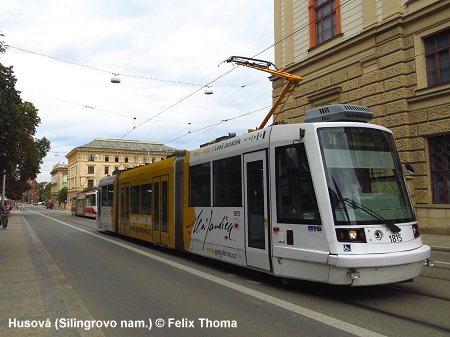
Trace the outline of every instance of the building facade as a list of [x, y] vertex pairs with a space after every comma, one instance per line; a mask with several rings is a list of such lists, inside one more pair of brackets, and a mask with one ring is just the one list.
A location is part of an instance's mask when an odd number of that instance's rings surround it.
[[38, 183], [34, 180], [29, 179], [28, 181], [27, 179], [27, 184], [31, 187], [27, 191], [23, 193], [22, 200], [22, 202], [27, 203], [37, 204], [40, 200], [40, 194], [39, 187]]
[[[51, 183], [51, 195], [50, 199], [55, 203], [57, 202], [57, 198], [60, 190], [64, 187], [68, 187], [68, 165], [63, 163], [59, 163], [55, 165], [50, 173], [50, 174], [52, 178]], [[58, 205], [64, 208], [67, 203], [68, 202], [61, 204]]]
[[86, 189], [92, 189], [97, 187], [99, 180], [103, 177], [111, 175], [117, 170], [123, 170], [163, 160], [168, 156], [175, 152], [173, 148], [166, 146], [161, 143], [110, 139], [96, 139], [84, 145], [75, 148], [69, 152], [66, 156], [68, 160], [68, 200], [78, 193]]
[[[450, 234], [450, 0], [275, 0], [275, 62], [278, 67], [305, 78], [288, 99], [282, 112], [275, 117], [276, 122], [292, 123], [303, 122], [305, 112], [314, 107], [336, 103], [346, 103], [368, 106], [376, 113], [373, 123], [390, 128], [393, 132], [402, 163], [412, 163], [416, 174], [406, 176], [421, 228], [425, 232]], [[273, 78], [273, 98], [277, 98], [284, 85], [283, 80]]]

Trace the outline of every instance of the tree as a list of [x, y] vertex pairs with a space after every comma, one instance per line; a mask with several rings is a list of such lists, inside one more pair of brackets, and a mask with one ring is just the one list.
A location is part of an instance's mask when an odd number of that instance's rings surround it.
[[42, 201], [47, 201], [51, 199], [51, 183], [43, 182], [44, 183], [39, 183], [39, 187], [41, 198], [42, 196]]
[[58, 193], [57, 200], [60, 205], [65, 205], [67, 203], [67, 199], [68, 189], [65, 185], [65, 187], [61, 188]]
[[[42, 164], [42, 160], [50, 149], [50, 142], [44, 137], [40, 139], [35, 138], [36, 129], [41, 121], [38, 115], [38, 109], [30, 102], [22, 101], [20, 94], [15, 88], [17, 80], [14, 75], [12, 66], [6, 67], [0, 62], [0, 176], [4, 172], [7, 178], [7, 194], [10, 198], [19, 199], [28, 186], [26, 182], [29, 179], [35, 179], [40, 172], [40, 164]], [[3, 41], [0, 41], [0, 54], [4, 53], [5, 49]], [[0, 33], [0, 37], [4, 36]]]

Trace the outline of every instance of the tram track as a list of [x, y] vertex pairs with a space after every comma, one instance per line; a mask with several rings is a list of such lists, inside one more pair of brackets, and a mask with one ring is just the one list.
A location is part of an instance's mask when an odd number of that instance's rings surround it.
[[330, 295], [336, 300], [342, 303], [358, 308], [389, 316], [437, 330], [436, 336], [450, 335], [450, 322], [446, 316], [450, 310], [450, 295], [444, 291], [450, 287], [447, 279], [439, 280], [439, 289], [428, 284], [427, 276], [420, 276], [423, 278], [418, 281], [416, 286], [412, 283], [401, 283], [365, 288], [347, 288], [339, 294]]
[[[440, 333], [445, 333], [445, 335], [450, 335], [450, 325], [447, 321], [445, 325], [439, 322], [438, 322], [431, 317], [423, 315], [423, 311], [418, 314], [402, 314], [395, 310], [389, 310], [385, 307], [378, 307], [372, 304], [359, 302], [350, 300], [339, 299], [343, 302], [349, 305], [359, 308], [371, 311], [379, 314], [386, 315], [390, 317], [394, 317], [408, 322], [426, 326], [426, 327], [436, 329]], [[442, 336], [441, 334], [437, 334], [437, 336]]]

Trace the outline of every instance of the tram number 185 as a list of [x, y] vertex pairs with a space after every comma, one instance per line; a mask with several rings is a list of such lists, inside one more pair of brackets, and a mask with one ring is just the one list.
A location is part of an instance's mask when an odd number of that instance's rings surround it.
[[402, 242], [402, 238], [400, 234], [394, 234], [389, 236], [391, 242], [394, 243], [398, 243]]

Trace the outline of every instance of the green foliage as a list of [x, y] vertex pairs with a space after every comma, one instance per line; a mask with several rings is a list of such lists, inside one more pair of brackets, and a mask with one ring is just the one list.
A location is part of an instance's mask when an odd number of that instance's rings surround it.
[[68, 189], [67, 187], [64, 187], [60, 189], [58, 193], [57, 200], [60, 204], [64, 204], [67, 203], [67, 199]]
[[51, 199], [51, 183], [39, 183], [39, 185], [43, 184], [45, 185], [43, 189], [42, 195], [42, 199], [46, 201]]
[[[7, 194], [10, 198], [17, 199], [21, 197], [22, 193], [27, 190], [27, 179], [35, 179], [40, 172], [40, 165], [50, 148], [50, 143], [45, 137], [38, 139], [34, 137], [37, 128], [41, 121], [38, 115], [38, 109], [30, 102], [22, 101], [20, 94], [15, 87], [17, 80], [14, 75], [13, 66], [7, 67], [0, 63], [0, 169], [0, 173], [5, 172], [7, 176]], [[0, 40], [0, 54], [5, 52], [4, 42]], [[4, 35], [0, 34], [0, 38]]]

